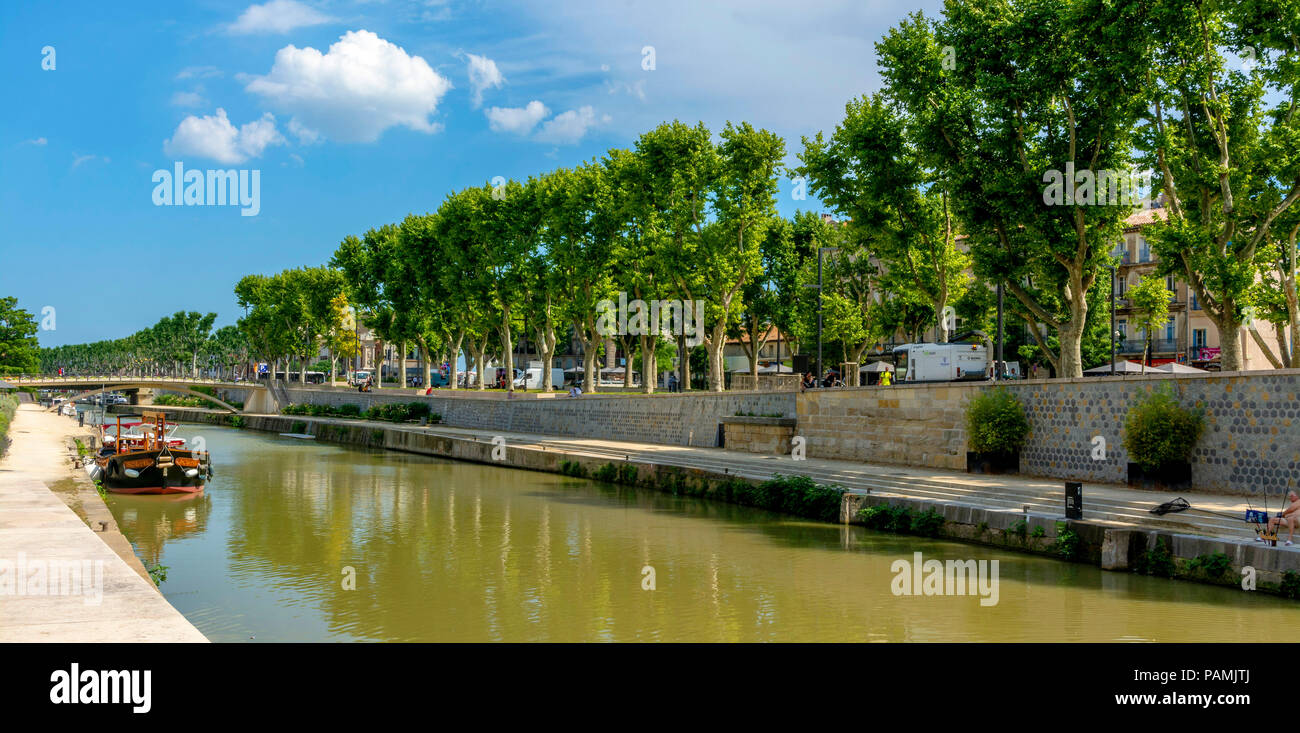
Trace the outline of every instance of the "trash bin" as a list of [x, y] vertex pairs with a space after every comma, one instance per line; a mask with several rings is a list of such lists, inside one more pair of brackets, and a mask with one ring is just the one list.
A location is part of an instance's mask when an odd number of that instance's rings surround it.
[[1082, 482], [1065, 482], [1065, 515], [1067, 519], [1082, 519]]

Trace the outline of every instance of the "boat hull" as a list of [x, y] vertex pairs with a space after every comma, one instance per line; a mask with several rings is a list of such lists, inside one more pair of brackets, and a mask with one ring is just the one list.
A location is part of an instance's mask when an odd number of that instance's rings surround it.
[[[99, 477], [107, 491], [120, 494], [189, 494], [202, 492], [210, 470], [192, 455], [190, 451], [171, 449], [172, 465], [157, 466], [160, 451], [144, 451], [108, 456], [95, 461], [99, 468]], [[186, 475], [190, 471], [195, 471], [195, 476]]]

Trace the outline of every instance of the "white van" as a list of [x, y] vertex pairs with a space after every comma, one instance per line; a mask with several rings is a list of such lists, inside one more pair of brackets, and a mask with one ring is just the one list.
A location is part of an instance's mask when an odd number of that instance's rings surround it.
[[[536, 362], [530, 362], [521, 384], [515, 385], [528, 389], [540, 389], [542, 385], [543, 373], [540, 363]], [[554, 389], [561, 389], [565, 382], [564, 370], [559, 368], [551, 368], [551, 384]]]
[[982, 344], [962, 343], [947, 343], [943, 344], [924, 343], [899, 346], [894, 349], [895, 356], [906, 358], [905, 381], [919, 382], [973, 381], [986, 379], [989, 360], [986, 347]]

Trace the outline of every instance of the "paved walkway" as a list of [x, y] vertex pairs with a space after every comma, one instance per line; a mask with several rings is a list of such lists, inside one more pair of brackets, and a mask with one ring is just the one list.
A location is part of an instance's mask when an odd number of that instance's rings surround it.
[[[12, 443], [0, 463], [0, 642], [206, 642], [205, 637], [174, 609], [150, 582], [131, 567], [45, 485], [51, 475], [70, 475], [70, 465], [62, 442], [69, 425], [69, 418], [42, 411], [37, 405], [21, 404], [9, 432]], [[66, 569], [74, 567], [83, 574], [56, 588], [37, 586], [43, 567], [46, 581], [63, 576]], [[26, 592], [20, 593], [15, 576], [25, 569]]]
[[[377, 423], [390, 428], [487, 441], [500, 434], [511, 447], [525, 447], [614, 460], [633, 460], [725, 472], [747, 478], [766, 479], [776, 474], [808, 476], [821, 483], [835, 483], [854, 491], [879, 495], [946, 501], [993, 509], [1025, 510], [1035, 515], [1064, 515], [1064, 480], [1017, 476], [990, 476], [943, 470], [814, 458], [798, 461], [787, 455], [775, 456], [717, 449], [455, 428], [441, 425], [425, 427]], [[1243, 520], [1247, 508], [1263, 509], [1262, 501], [1244, 497], [1189, 493], [1163, 493], [1135, 489], [1122, 485], [1085, 482], [1083, 490], [1084, 519], [1101, 522], [1227, 539], [1252, 540], [1256, 534]], [[1219, 514], [1188, 510], [1159, 517], [1148, 512], [1152, 507], [1181, 495], [1195, 508]], [[376, 426], [373, 421], [291, 416], [294, 420], [319, 421]], [[1281, 497], [1269, 497], [1268, 509], [1277, 512]], [[1300, 550], [1300, 545], [1285, 549], [1280, 543], [1278, 549]]]

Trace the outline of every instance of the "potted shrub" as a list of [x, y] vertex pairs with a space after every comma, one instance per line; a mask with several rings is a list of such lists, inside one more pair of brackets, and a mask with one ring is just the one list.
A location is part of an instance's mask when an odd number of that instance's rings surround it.
[[1016, 473], [1019, 469], [1019, 453], [1027, 439], [1030, 428], [1022, 403], [1014, 393], [1002, 386], [982, 391], [971, 399], [966, 408], [966, 422], [968, 438], [967, 467], [968, 472], [981, 473]]
[[1128, 485], [1157, 489], [1188, 489], [1191, 484], [1191, 456], [1204, 428], [1204, 418], [1202, 410], [1181, 407], [1170, 384], [1149, 394], [1131, 407], [1126, 416], [1123, 444], [1128, 453]]

